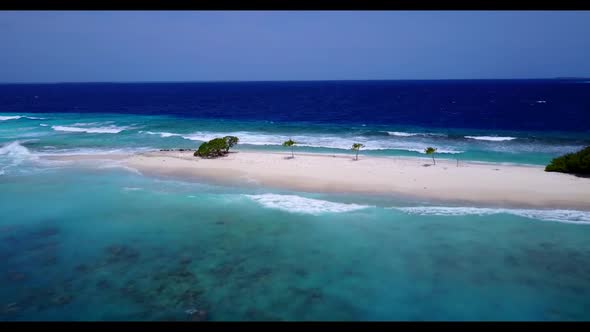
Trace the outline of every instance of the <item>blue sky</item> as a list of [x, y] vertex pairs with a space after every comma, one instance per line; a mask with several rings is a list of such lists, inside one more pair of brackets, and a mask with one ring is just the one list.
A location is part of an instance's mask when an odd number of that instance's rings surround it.
[[307, 80], [371, 79], [466, 79], [489, 78], [539, 78], [565, 76], [590, 76], [590, 12], [538, 11], [509, 12], [505, 11], [310, 11], [181, 11], [159, 11], [16, 12], [2, 11], [0, 15], [0, 82], [155, 81]]

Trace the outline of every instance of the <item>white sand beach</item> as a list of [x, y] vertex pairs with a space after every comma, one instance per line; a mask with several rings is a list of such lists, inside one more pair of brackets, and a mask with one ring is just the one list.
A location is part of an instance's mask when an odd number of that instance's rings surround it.
[[[251, 186], [261, 185], [268, 187], [314, 192], [360, 193], [384, 195], [391, 194], [439, 202], [453, 202], [465, 204], [479, 204], [499, 206], [574, 209], [590, 210], [590, 179], [566, 174], [545, 172], [542, 166], [527, 166], [486, 163], [460, 162], [459, 168], [454, 160], [437, 160], [436, 165], [431, 165], [433, 160], [426, 158], [377, 157], [360, 156], [358, 161], [354, 161], [350, 155], [296, 154], [294, 159], [289, 159], [291, 153], [255, 152], [235, 152], [219, 159], [203, 159], [194, 157], [190, 151], [155, 151], [124, 156], [120, 155], [111, 157], [147, 175], [182, 177], [186, 179], [206, 179], [224, 184]], [[94, 156], [80, 156], [58, 157], [72, 160], [89, 160]], [[104, 159], [109, 157], [102, 155], [95, 158]]]

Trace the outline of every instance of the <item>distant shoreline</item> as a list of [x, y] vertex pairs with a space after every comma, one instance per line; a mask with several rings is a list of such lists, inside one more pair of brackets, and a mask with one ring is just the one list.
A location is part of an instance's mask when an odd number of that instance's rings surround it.
[[438, 160], [434, 166], [431, 159], [415, 157], [369, 157], [360, 155], [358, 161], [353, 161], [351, 155], [316, 154], [312, 153], [296, 154], [294, 159], [289, 159], [290, 153], [239, 151], [217, 159], [203, 159], [194, 157], [192, 151], [154, 151], [127, 155], [90, 155], [49, 157], [53, 159], [76, 161], [99, 159], [113, 159], [146, 175], [172, 177], [190, 180], [206, 180], [226, 185], [249, 186], [260, 186], [309, 192], [366, 194], [373, 195], [392, 195], [437, 202], [506, 207], [590, 210], [590, 179], [565, 174], [544, 172], [544, 167], [528, 165], [510, 165], [491, 163], [460, 162], [458, 168], [455, 160]]

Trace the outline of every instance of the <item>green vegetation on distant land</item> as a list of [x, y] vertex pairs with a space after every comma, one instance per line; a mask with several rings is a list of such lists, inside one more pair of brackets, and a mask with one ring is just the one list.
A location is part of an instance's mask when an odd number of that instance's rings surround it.
[[356, 151], [355, 161], [356, 160], [358, 160], [358, 154], [360, 149], [364, 147], [364, 145], [360, 143], [354, 143], [352, 146], [351, 150]]
[[554, 159], [546, 166], [545, 171], [550, 172], [558, 172], [574, 174], [579, 175], [590, 175], [590, 146], [589, 146], [579, 151], [574, 153], [569, 153]]
[[293, 146], [297, 143], [291, 139], [290, 139], [287, 141], [283, 142], [282, 146], [283, 145], [285, 147], [291, 147], [292, 154], [292, 158], [294, 158]]
[[234, 136], [226, 136], [222, 138], [215, 138], [207, 142], [202, 143], [194, 154], [194, 156], [205, 158], [214, 158], [218, 157], [223, 156], [229, 153], [229, 149], [234, 146], [239, 142], [239, 138]]
[[432, 155], [432, 157], [434, 165], [436, 165], [436, 160], [435, 162], [434, 154], [437, 150], [437, 149], [432, 147], [428, 147], [423, 151], [428, 155]]

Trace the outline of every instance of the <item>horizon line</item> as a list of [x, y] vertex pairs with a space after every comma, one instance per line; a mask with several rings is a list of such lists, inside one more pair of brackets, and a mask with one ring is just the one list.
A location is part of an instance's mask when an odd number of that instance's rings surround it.
[[565, 76], [563, 77], [524, 78], [454, 78], [432, 79], [327, 79], [305, 80], [201, 80], [203, 81], [195, 80], [159, 81], [155, 80], [141, 81], [62, 81], [40, 82], [0, 82], [3, 85], [13, 85], [24, 84], [22, 85], [33, 84], [117, 84], [160, 83], [250, 83], [295, 82], [359, 82], [382, 81], [475, 81], [526, 80], [590, 80], [590, 77], [569, 77]]

